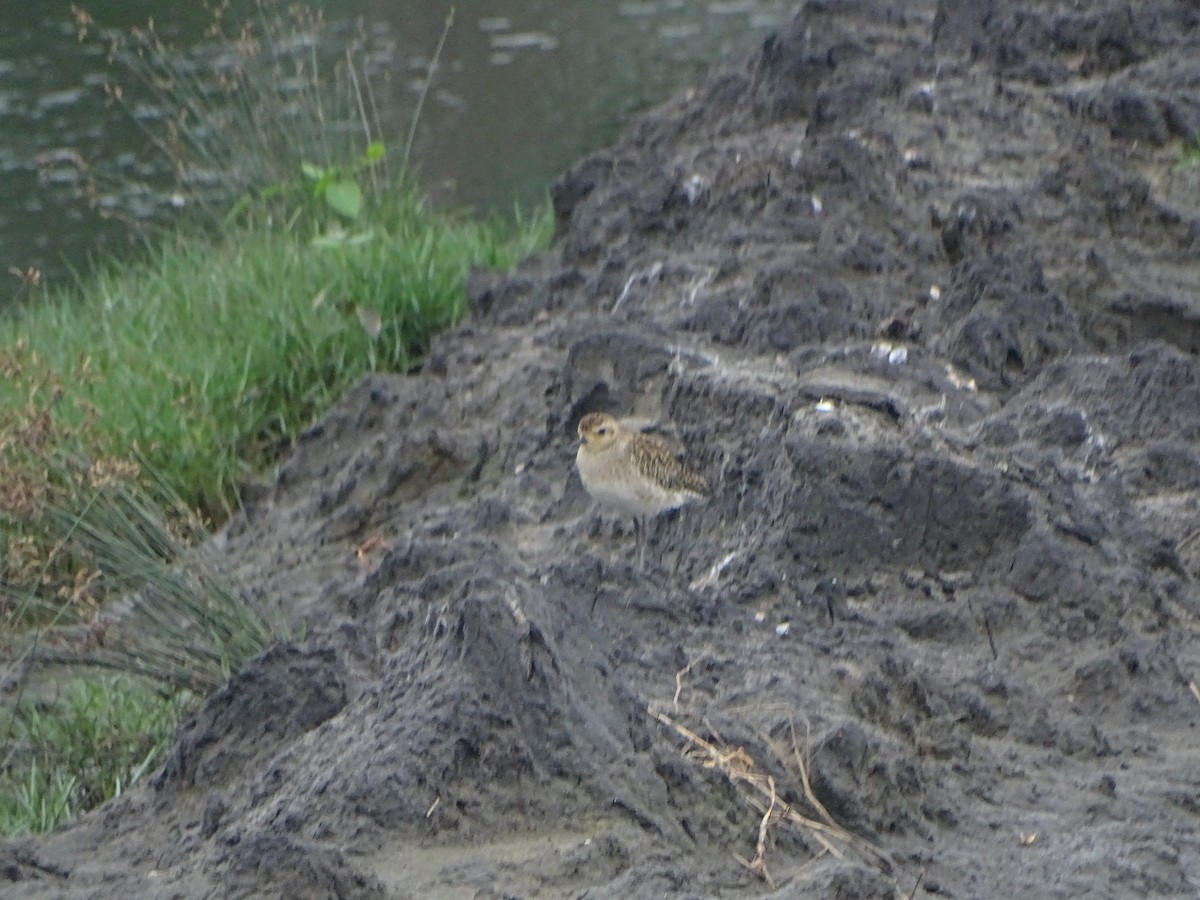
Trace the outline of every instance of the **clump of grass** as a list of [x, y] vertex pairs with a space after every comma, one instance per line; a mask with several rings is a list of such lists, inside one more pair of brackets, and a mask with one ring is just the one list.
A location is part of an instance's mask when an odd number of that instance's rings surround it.
[[[453, 8], [420, 85], [394, 84], [392, 73], [405, 68], [390, 45], [373, 40], [361, 22], [351, 33], [331, 34], [320, 9], [281, 0], [255, 0], [250, 17], [233, 21], [229, 2], [212, 4], [205, 40], [184, 48], [173, 46], [151, 23], [125, 31], [100, 28], [85, 9], [72, 5], [79, 40], [102, 42], [115, 74], [105, 85], [105, 102], [125, 109], [173, 171], [174, 184], [169, 191], [151, 175], [149, 184], [137, 186], [137, 195], [168, 197], [173, 208], [199, 210], [210, 224], [225, 224], [250, 211], [269, 211], [286, 228], [322, 229], [328, 212], [347, 220], [357, 219], [364, 193], [382, 199], [409, 186], [411, 149], [422, 110], [453, 20]], [[132, 187], [125, 183], [105, 197], [94, 167], [80, 162], [82, 182], [101, 215], [122, 217], [138, 226], [116, 199]], [[406, 132], [401, 123], [405, 109], [411, 110]]]
[[[282, 617], [269, 601], [245, 591], [222, 569], [203, 542], [208, 533], [201, 520], [153, 469], [125, 461], [92, 460], [80, 449], [70, 452], [58, 445], [39, 458], [41, 481], [19, 475], [35, 486], [24, 493], [35, 506], [26, 525], [49, 552], [40, 570], [0, 585], [0, 597], [14, 621], [40, 624], [44, 629], [11, 643], [5, 656], [27, 660], [101, 667], [152, 679], [169, 691], [207, 692], [223, 684], [234, 670], [267, 647], [289, 636]], [[15, 455], [29, 469], [32, 460]]]
[[208, 535], [202, 523], [170, 488], [147, 469], [132, 470], [127, 466], [117, 470], [76, 460], [55, 460], [54, 483], [73, 483], [68, 506], [48, 504], [45, 517], [60, 553], [70, 554], [89, 591], [98, 596], [100, 611], [83, 634], [52, 649], [34, 647], [37, 658], [106, 668], [149, 678], [171, 690], [206, 693], [222, 685], [237, 668], [267, 647], [288, 637], [288, 630], [278, 610], [265, 598], [245, 592], [220, 566], [202, 540]]
[[[19, 318], [0, 320], [0, 346], [24, 343], [23, 378], [0, 385], [0, 406], [19, 406], [36, 385], [54, 377], [73, 384], [61, 417], [67, 429], [78, 427], [91, 410], [104, 455], [120, 455], [118, 448], [136, 447], [188, 502], [218, 521], [237, 506], [241, 478], [275, 459], [299, 431], [369, 370], [407, 371], [420, 359], [432, 335], [459, 320], [465, 308], [465, 277], [472, 266], [509, 267], [543, 241], [545, 222], [540, 216], [512, 237], [492, 226], [436, 216], [424, 210], [416, 195], [407, 192], [372, 214], [371, 223], [356, 233], [303, 241], [279, 231], [236, 226], [216, 240], [171, 242], [148, 261], [102, 274], [82, 288], [82, 296], [51, 295], [26, 308]], [[84, 366], [87, 380], [73, 380]]]
[[[84, 359], [65, 375], [47, 366], [23, 339], [0, 349], [0, 392], [6, 392], [0, 407], [0, 491], [0, 651], [21, 628], [63, 619], [74, 620], [96, 612], [88, 574], [62, 552], [61, 539], [50, 526], [48, 511], [52, 503], [69, 503], [76, 485], [57, 479], [52, 461], [66, 446], [98, 448], [100, 442], [95, 435], [96, 409], [77, 404], [79, 390], [89, 381], [89, 366]], [[98, 465], [119, 468], [124, 464], [111, 459]], [[63, 412], [70, 406], [71, 427], [65, 426]]]
[[[83, 6], [71, 5], [79, 42], [100, 42], [114, 71], [104, 86], [106, 104], [125, 109], [159, 153], [158, 163], [167, 162], [175, 178], [174, 206], [201, 209], [214, 223], [224, 221], [231, 202], [242, 194], [275, 192], [295, 181], [300, 154], [323, 168], [347, 162], [357, 151], [360, 120], [367, 126], [366, 145], [380, 138], [369, 133], [378, 123], [372, 100], [369, 118], [359, 102], [380, 78], [380, 73], [359, 71], [372, 54], [363, 31], [351, 36], [341, 55], [322, 49], [332, 47], [321, 12], [303, 5], [257, 0], [249, 18], [233, 21], [229, 2], [211, 4], [205, 39], [184, 47], [174, 46], [152, 22], [126, 30], [104, 28]], [[152, 175], [150, 185], [117, 185], [106, 203], [91, 167], [88, 181], [101, 215], [125, 216], [115, 198], [135, 187], [151, 195], [168, 194]]]
[[77, 678], [66, 684], [60, 694], [44, 701], [23, 703], [2, 729], [4, 751], [0, 759], [0, 835], [10, 836], [49, 830], [66, 819], [120, 795], [155, 766], [181, 712], [192, 700], [181, 693], [167, 698], [144, 683], [130, 678], [109, 676], [101, 678]]

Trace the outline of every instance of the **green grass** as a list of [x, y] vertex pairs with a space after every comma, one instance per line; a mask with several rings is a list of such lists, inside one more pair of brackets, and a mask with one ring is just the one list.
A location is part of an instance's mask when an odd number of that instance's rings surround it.
[[[507, 267], [546, 242], [550, 225], [547, 213], [513, 226], [473, 222], [427, 211], [412, 192], [402, 191], [361, 216], [351, 233], [337, 230], [315, 236], [259, 222], [233, 225], [217, 238], [171, 240], [148, 261], [109, 270], [71, 292], [33, 298], [18, 315], [0, 320], [0, 348], [22, 340], [37, 362], [20, 378], [0, 384], [0, 407], [23, 403], [34, 385], [51, 373], [71, 384], [59, 411], [68, 429], [90, 414], [109, 453], [135, 447], [185, 500], [219, 520], [236, 508], [240, 480], [279, 456], [292, 438], [368, 370], [406, 371], [420, 360], [432, 335], [457, 321], [465, 310], [465, 277], [472, 266]], [[89, 375], [77, 375], [84, 359]]]
[[[407, 372], [420, 363], [434, 334], [458, 321], [466, 309], [466, 276], [472, 267], [507, 268], [549, 242], [552, 223], [548, 206], [523, 222], [473, 221], [427, 208], [405, 174], [413, 134], [447, 34], [443, 32], [422, 88], [397, 173], [389, 173], [364, 40], [357, 39], [330, 73], [309, 50], [323, 23], [319, 14], [260, 0], [254, 31], [222, 29], [219, 3], [214, 28], [243, 55], [215, 95], [151, 29], [135, 29], [110, 50], [173, 115], [164, 134], [149, 135], [169, 157], [185, 191], [195, 174], [220, 173], [223, 191], [191, 197], [205, 217], [183, 234], [167, 235], [137, 261], [113, 264], [69, 289], [43, 290], [31, 272], [25, 302], [0, 320], [0, 659], [34, 658], [89, 672], [52, 701], [35, 703], [27, 697], [0, 712], [0, 835], [43, 831], [120, 793], [154, 765], [184, 704], [221, 684], [250, 657], [289, 634], [278, 610], [232, 581], [204, 551], [205, 523], [219, 523], [238, 508], [240, 489], [282, 457], [296, 436], [368, 371]], [[76, 647], [23, 631], [86, 622]], [[91, 16], [75, 8], [81, 39], [94, 32]], [[43, 693], [47, 682], [35, 672], [26, 688]]]
[[179, 694], [169, 700], [142, 683], [128, 678], [99, 678], [78, 678], [66, 685], [58, 697], [39, 703], [24, 702], [14, 717], [5, 716], [4, 752], [0, 759], [0, 836], [46, 831], [74, 815], [117, 796], [156, 766], [180, 714], [191, 698]]

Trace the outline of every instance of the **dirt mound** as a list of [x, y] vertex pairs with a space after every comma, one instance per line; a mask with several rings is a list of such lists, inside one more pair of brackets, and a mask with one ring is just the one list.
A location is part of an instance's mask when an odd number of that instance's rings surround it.
[[[419, 376], [368, 378], [304, 436], [271, 494], [217, 539], [249, 588], [274, 596], [309, 637], [257, 659], [186, 724], [153, 783], [50, 836], [0, 846], [0, 868], [16, 896], [778, 897], [1194, 896], [1200, 884], [1200, 777], [1196, 762], [1200, 636], [1200, 177], [1180, 149], [1200, 128], [1200, 17], [1189, 3], [863, 3], [808, 2], [788, 30], [632, 125], [614, 147], [581, 162], [555, 189], [560, 239], [553, 254], [473, 284], [470, 322], [440, 340]], [[655, 423], [715, 485], [711, 500], [652, 523], [644, 568], [635, 562], [631, 524], [593, 507], [573, 471], [573, 426], [592, 409]]]

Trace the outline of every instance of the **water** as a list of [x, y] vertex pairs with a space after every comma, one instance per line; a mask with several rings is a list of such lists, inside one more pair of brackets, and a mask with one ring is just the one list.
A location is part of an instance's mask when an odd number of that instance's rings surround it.
[[[422, 113], [414, 155], [426, 189], [441, 202], [484, 210], [505, 210], [538, 202], [556, 177], [580, 156], [611, 141], [631, 115], [666, 98], [722, 57], [748, 47], [793, 14], [795, 0], [669, 0], [614, 2], [587, 0], [458, 0], [437, 76]], [[97, 31], [135, 27], [153, 18], [158, 33], [179, 48], [179, 59], [192, 61], [198, 79], [215, 78], [228, 48], [205, 34], [211, 19], [203, 4], [142, 0], [76, 0], [93, 19], [88, 40], [78, 40], [78, 22], [69, 1], [33, 4], [0, 0], [0, 306], [22, 290], [18, 273], [59, 284], [98, 261], [126, 253], [144, 231], [131, 223], [169, 224], [189, 208], [187, 192], [178, 191], [176, 172], [149, 136], [163, 125], [162, 111], [129, 73], [110, 60]], [[326, 0], [311, 4], [322, 11], [326, 23], [314, 54], [333, 57], [357, 34], [364, 33], [371, 50], [371, 82], [379, 84], [380, 117], [403, 135], [427, 64], [442, 33], [449, 5], [427, 0]], [[256, 19], [256, 0], [233, 0], [233, 17]], [[106, 103], [106, 84], [123, 88], [125, 104]]]

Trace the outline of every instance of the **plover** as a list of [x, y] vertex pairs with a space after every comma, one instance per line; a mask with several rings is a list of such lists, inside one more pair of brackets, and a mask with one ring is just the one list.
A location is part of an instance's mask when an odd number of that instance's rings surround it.
[[707, 498], [708, 485], [701, 475], [682, 464], [668, 445], [655, 437], [624, 427], [609, 414], [591, 412], [582, 418], [577, 428], [581, 441], [576, 457], [576, 464], [584, 486], [594, 499], [634, 518], [636, 543], [641, 546], [641, 520]]

